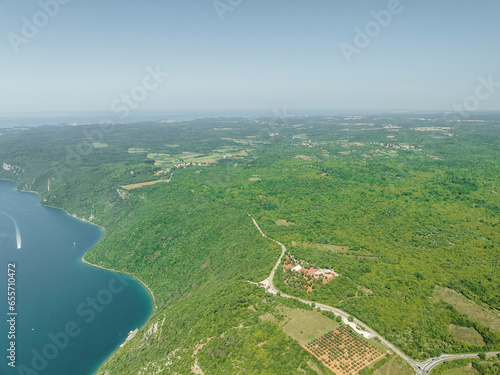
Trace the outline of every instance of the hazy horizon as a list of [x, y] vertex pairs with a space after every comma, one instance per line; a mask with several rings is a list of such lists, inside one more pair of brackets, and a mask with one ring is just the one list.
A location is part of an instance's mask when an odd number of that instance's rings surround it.
[[125, 118], [137, 111], [235, 110], [274, 109], [323, 109], [357, 111], [447, 111], [464, 104], [473, 110], [500, 110], [500, 51], [490, 43], [500, 31], [496, 16], [500, 10], [500, 4], [492, 0], [458, 2], [449, 0], [439, 2], [402, 0], [349, 2], [320, 0], [313, 4], [298, 0], [255, 1], [156, 2], [43, 0], [27, 3], [5, 0], [0, 4], [3, 62], [1, 72], [0, 113], [108, 111]]
[[[27, 127], [49, 125], [66, 125], [70, 124], [87, 125], [112, 122], [117, 123], [133, 123], [165, 120], [176, 121], [190, 121], [198, 119], [219, 118], [259, 118], [272, 117], [277, 118], [296, 117], [331, 116], [372, 116], [413, 115], [434, 117], [443, 115], [443, 119], [456, 120], [451, 112], [439, 111], [417, 111], [365, 110], [301, 109], [276, 108], [272, 109], [251, 109], [239, 110], [235, 109], [227, 110], [174, 110], [170, 111], [152, 110], [140, 110], [123, 119], [110, 112], [100, 111], [65, 112], [52, 112], [25, 114], [21, 113], [13, 114], [0, 114], [0, 128]], [[463, 120], [477, 118], [481, 116], [493, 114], [500, 115], [500, 111], [478, 111]]]

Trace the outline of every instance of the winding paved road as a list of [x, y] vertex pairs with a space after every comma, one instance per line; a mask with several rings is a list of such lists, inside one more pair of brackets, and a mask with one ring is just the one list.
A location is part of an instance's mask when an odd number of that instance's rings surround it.
[[[377, 332], [355, 317], [352, 326], [357, 332], [366, 337], [366, 331], [373, 337], [377, 337], [382, 343], [406, 361], [414, 370], [417, 375], [428, 375], [432, 368], [439, 364], [449, 360], [472, 358], [478, 358], [478, 353], [474, 354], [452, 355], [444, 354], [439, 357], [429, 359], [423, 362], [417, 362], [406, 355]], [[280, 296], [297, 300], [309, 305], [313, 305], [313, 302], [296, 297], [288, 295], [278, 290], [273, 283], [275, 272], [279, 266], [287, 250], [283, 244], [267, 236], [262, 230], [254, 218], [249, 215], [262, 236], [272, 241], [281, 246], [282, 252], [277, 262], [273, 268], [268, 278], [259, 284], [265, 286], [267, 291], [274, 294], [280, 293]], [[339, 309], [326, 305], [320, 303], [314, 302], [316, 306], [323, 310], [332, 312], [336, 315], [340, 315], [345, 323], [349, 324], [348, 320], [349, 314]], [[497, 356], [499, 352], [486, 353], [486, 356]], [[358, 330], [354, 326], [361, 326], [365, 332]]]

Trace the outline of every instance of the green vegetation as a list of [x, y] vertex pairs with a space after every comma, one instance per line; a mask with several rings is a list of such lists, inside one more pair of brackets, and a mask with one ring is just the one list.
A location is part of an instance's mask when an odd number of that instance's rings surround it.
[[477, 321], [496, 332], [500, 332], [500, 316], [477, 304], [471, 301], [459, 293], [451, 289], [438, 286], [437, 285], [432, 296], [434, 302], [443, 301], [449, 304], [460, 312]]
[[413, 375], [414, 371], [402, 358], [394, 355], [385, 357], [385, 358], [375, 363], [374, 365], [360, 371], [360, 375], [372, 375], [370, 374], [379, 375], [391, 375], [395, 374], [400, 375]]
[[360, 370], [359, 374], [362, 375], [370, 375], [374, 374], [377, 370], [387, 365], [394, 357], [394, 355], [386, 355], [385, 357], [381, 359], [367, 367]]
[[432, 370], [431, 375], [494, 375], [500, 374], [500, 360], [497, 358], [490, 358], [486, 359], [482, 358], [483, 359], [474, 359], [472, 360], [464, 359], [447, 362], [441, 364]]
[[[280, 329], [278, 305], [297, 307], [292, 301], [268, 295], [248, 281], [258, 282], [266, 278], [281, 253], [278, 245], [261, 237], [248, 215], [254, 217], [267, 235], [285, 244], [294, 257], [314, 265], [335, 270], [340, 276], [308, 293], [293, 283], [287, 286], [279, 271], [274, 279], [278, 288], [288, 293], [338, 307], [369, 325], [413, 358], [422, 359], [444, 353], [500, 350], [500, 334], [497, 327], [446, 298], [432, 298], [437, 285], [452, 290], [488, 314], [498, 314], [500, 307], [498, 260], [500, 237], [500, 156], [499, 119], [492, 115], [476, 115], [476, 121], [455, 126], [434, 115], [423, 121], [407, 115], [350, 117], [328, 116], [286, 118], [278, 123], [274, 118], [232, 119], [230, 129], [222, 119], [198, 120], [187, 123], [141, 123], [110, 126], [47, 126], [26, 129], [3, 129], [0, 138], [0, 177], [15, 180], [19, 189], [36, 191], [42, 196], [42, 203], [58, 207], [106, 228], [105, 238], [85, 256], [89, 262], [134, 274], [154, 292], [157, 309], [136, 337], [104, 365], [101, 372], [132, 374], [146, 368], [187, 374], [195, 363], [207, 374], [232, 373], [315, 373], [308, 360], [325, 372], [331, 371]], [[449, 325], [475, 329], [483, 341], [467, 342], [453, 335]], [[171, 181], [129, 190], [120, 187], [165, 179], [173, 172]], [[266, 313], [276, 317], [276, 323], [258, 318]]]
[[464, 341], [478, 346], [484, 346], [484, 342], [480, 334], [472, 327], [462, 327], [452, 324], [450, 326], [450, 331], [455, 338], [460, 341]]

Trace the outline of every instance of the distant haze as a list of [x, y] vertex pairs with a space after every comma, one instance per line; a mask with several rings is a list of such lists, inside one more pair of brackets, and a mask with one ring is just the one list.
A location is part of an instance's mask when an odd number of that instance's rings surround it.
[[[2, 61], [0, 72], [0, 114], [46, 113], [72, 111], [110, 111], [124, 119], [137, 117], [138, 111], [241, 110], [257, 108], [268, 109], [271, 116], [274, 108], [328, 109], [447, 110], [470, 99], [469, 107], [480, 110], [500, 110], [500, 50], [496, 42], [500, 34], [500, 4], [497, 0], [387, 1], [295, 0], [189, 1], [173, 0], [167, 1], [97, 0], [77, 1], [47, 0], [28, 2], [5, 0], [0, 3], [0, 46]], [[489, 87], [477, 90], [481, 78], [490, 79]]]

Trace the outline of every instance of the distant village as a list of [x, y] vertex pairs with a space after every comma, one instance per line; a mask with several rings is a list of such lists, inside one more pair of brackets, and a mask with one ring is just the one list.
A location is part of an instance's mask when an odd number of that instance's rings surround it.
[[161, 170], [155, 173], [158, 174], [164, 174], [169, 173], [174, 170], [176, 169], [185, 168], [191, 166], [209, 166], [213, 163], [211, 162], [202, 162], [204, 163], [198, 162], [199, 163], [191, 162], [182, 162], [170, 168], [166, 168], [165, 170]]

